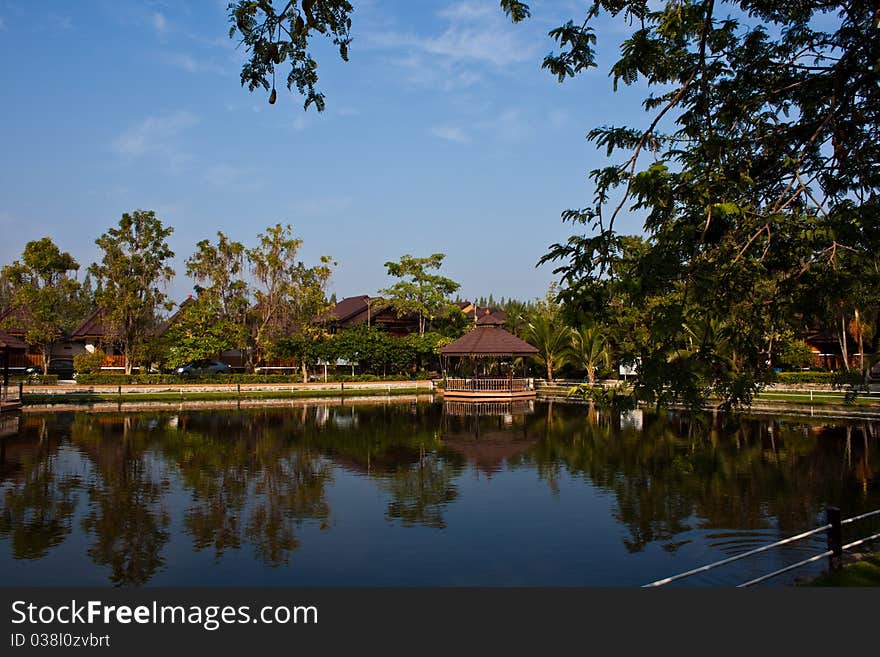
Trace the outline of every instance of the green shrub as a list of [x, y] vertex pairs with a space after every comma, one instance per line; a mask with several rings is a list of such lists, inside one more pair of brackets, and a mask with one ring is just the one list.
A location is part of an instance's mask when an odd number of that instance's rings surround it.
[[807, 384], [811, 383], [832, 385], [845, 383], [845, 373], [821, 371], [797, 371], [795, 372], [780, 372], [776, 373], [774, 382], [778, 384]]
[[33, 375], [29, 376], [14, 376], [10, 378], [11, 383], [15, 383], [22, 382], [26, 385], [56, 385], [58, 381], [58, 375]]
[[[76, 379], [78, 384], [87, 385], [134, 385], [138, 384], [151, 385], [221, 384], [293, 384], [302, 383], [300, 374], [285, 375], [255, 374], [241, 374], [190, 376], [184, 376], [172, 374], [134, 374], [130, 375], [102, 372], [93, 374], [79, 374]], [[402, 375], [390, 376], [386, 379], [376, 375], [366, 374], [357, 375], [335, 375], [328, 377], [328, 382], [340, 383], [345, 382], [371, 382], [401, 380], [411, 380], [411, 375]]]
[[85, 351], [74, 356], [73, 362], [75, 370], [80, 374], [87, 374], [100, 372], [105, 356], [104, 352], [100, 350], [96, 350], [92, 352]]

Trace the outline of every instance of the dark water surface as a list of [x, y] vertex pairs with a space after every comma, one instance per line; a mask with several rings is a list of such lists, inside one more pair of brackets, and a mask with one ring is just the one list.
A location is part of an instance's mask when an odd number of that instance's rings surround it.
[[[697, 417], [679, 413], [598, 415], [581, 406], [539, 403], [480, 409], [460, 404], [387, 402], [362, 405], [303, 405], [235, 410], [167, 410], [127, 413], [77, 411], [5, 417], [0, 445], [0, 572], [3, 585], [456, 585], [637, 586], [820, 525], [825, 504], [839, 505], [845, 517], [880, 507], [880, 425], [868, 421], [765, 417]], [[692, 579], [692, 585], [733, 585], [824, 549], [824, 536]], [[860, 536], [879, 529], [869, 522], [855, 530]]]

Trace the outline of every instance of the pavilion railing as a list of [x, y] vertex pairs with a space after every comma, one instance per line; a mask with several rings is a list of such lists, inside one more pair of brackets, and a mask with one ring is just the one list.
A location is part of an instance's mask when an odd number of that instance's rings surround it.
[[19, 382], [11, 382], [5, 386], [0, 379], [0, 402], [12, 402], [21, 401], [22, 393], [22, 384]]
[[522, 392], [530, 389], [528, 379], [520, 378], [448, 378], [446, 381], [446, 391], [497, 392]]

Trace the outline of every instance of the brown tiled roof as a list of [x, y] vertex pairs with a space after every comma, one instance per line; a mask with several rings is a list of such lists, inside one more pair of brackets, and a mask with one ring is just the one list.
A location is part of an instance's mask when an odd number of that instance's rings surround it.
[[368, 301], [371, 298], [367, 295], [359, 295], [361, 296], [348, 297], [341, 300], [336, 305], [329, 313], [330, 318], [339, 322], [343, 322], [355, 315], [366, 310]]
[[538, 349], [499, 327], [491, 325], [484, 325], [477, 327], [460, 338], [441, 349], [441, 354], [448, 356], [513, 356], [538, 354]]
[[504, 313], [499, 312], [496, 314], [490, 314], [481, 316], [477, 319], [476, 324], [478, 326], [502, 326], [505, 322]]
[[0, 331], [0, 349], [8, 351], [26, 351], [26, 344], [17, 338], [5, 332]]
[[73, 339], [82, 339], [90, 337], [102, 338], [109, 334], [103, 318], [103, 311], [99, 308], [88, 315], [73, 332], [70, 337]]

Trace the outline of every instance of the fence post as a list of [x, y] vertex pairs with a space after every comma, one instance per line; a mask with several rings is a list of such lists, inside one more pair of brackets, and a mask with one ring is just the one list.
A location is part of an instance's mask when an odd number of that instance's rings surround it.
[[22, 403], [23, 403], [23, 382], [19, 380], [18, 387], [18, 401]]
[[826, 524], [831, 525], [827, 531], [827, 549], [833, 553], [829, 556], [829, 568], [832, 570], [839, 570], [842, 566], [842, 541], [841, 518], [840, 509], [837, 507], [830, 506], [826, 508]]

